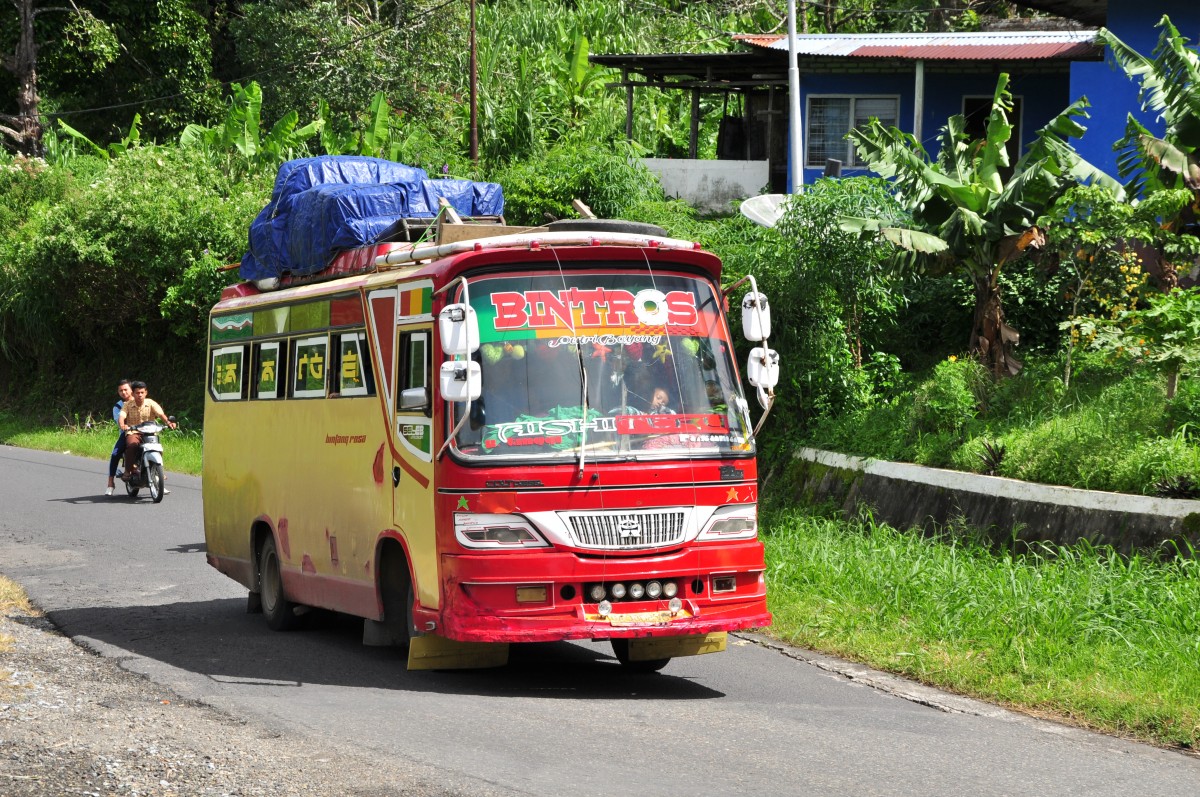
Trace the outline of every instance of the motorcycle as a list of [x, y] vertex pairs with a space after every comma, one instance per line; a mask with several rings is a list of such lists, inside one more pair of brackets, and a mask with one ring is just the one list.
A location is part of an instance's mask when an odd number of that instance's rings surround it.
[[[155, 503], [161, 502], [165, 493], [163, 458], [163, 447], [158, 434], [165, 428], [156, 421], [147, 421], [130, 428], [141, 436], [141, 447], [139, 460], [132, 473], [126, 474], [121, 467], [116, 475], [124, 482], [127, 492], [131, 497], [136, 498], [142, 488], [148, 488], [151, 499]], [[168, 420], [174, 424], [175, 419], [172, 415]]]

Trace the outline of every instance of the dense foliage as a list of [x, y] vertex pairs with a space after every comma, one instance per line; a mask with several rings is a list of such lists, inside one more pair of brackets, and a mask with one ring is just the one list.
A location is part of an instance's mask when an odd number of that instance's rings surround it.
[[[1112, 395], [1150, 408], [1102, 410], [1141, 420], [1128, 433], [1150, 436], [1157, 453], [1144, 453], [1131, 437], [1103, 439], [1142, 460], [1073, 479], [1143, 492], [1192, 468], [1190, 420], [1193, 308], [1190, 294], [1154, 299], [1175, 266], [1194, 256], [1198, 245], [1185, 226], [1160, 223], [1185, 217], [1193, 194], [1157, 175], [1154, 195], [1136, 207], [1099, 185], [1061, 194], [1072, 159], [1060, 136], [1077, 131], [1074, 106], [1043, 135], [1026, 178], [1003, 178], [1007, 94], [1000, 84], [986, 135], [969, 162], [946, 162], [967, 180], [938, 205], [980, 222], [930, 226], [966, 262], [1013, 233], [1013, 206], [1046, 237], [1036, 257], [1008, 258], [1002, 271], [980, 254], [972, 285], [895, 257], [895, 242], [918, 249], [914, 213], [883, 180], [821, 180], [790, 205], [776, 230], [757, 227], [741, 217], [706, 219], [664, 195], [637, 155], [683, 155], [688, 143], [686, 96], [639, 90], [632, 143], [624, 141], [622, 95], [604, 87], [617, 76], [587, 63], [593, 52], [715, 51], [730, 46], [729, 31], [777, 31], [780, 10], [725, 0], [685, 3], [673, 0], [479, 1], [479, 161], [469, 159], [466, 4], [425, 0], [349, 3], [338, 0], [268, 0], [200, 3], [170, 0], [154, 4], [79, 2], [75, 14], [38, 16], [45, 111], [50, 111], [45, 160], [0, 157], [0, 398], [61, 417], [106, 406], [113, 374], [145, 376], [172, 408], [199, 416], [203, 318], [244, 250], [247, 224], [267, 200], [276, 165], [287, 158], [313, 154], [367, 154], [419, 165], [431, 173], [494, 180], [504, 185], [509, 222], [528, 225], [574, 215], [570, 202], [580, 198], [601, 215], [659, 223], [675, 236], [699, 241], [723, 257], [728, 283], [752, 272], [774, 303], [774, 345], [784, 356], [783, 379], [763, 445], [767, 474], [802, 440], [875, 456], [891, 456], [1063, 482], [1073, 478], [1047, 465], [1045, 434], [1024, 448], [1016, 427]], [[979, 21], [962, 5], [932, 10], [900, 0], [884, 8], [858, 1], [806, 10], [809, 31], [971, 27]], [[979, 318], [979, 281], [1006, 300], [1000, 319], [1022, 330], [1021, 346], [1037, 366], [1010, 386], [994, 383], [965, 352]], [[1147, 143], [1152, 153], [1191, 152], [1184, 122], [1163, 141], [1132, 137], [1123, 146]], [[700, 154], [714, 153], [719, 108], [703, 105]], [[1150, 89], [1176, 119], [1187, 120], [1186, 94], [1164, 91], [1161, 80]], [[872, 162], [902, 161], [904, 140], [876, 145]], [[861, 237], [836, 220], [870, 219], [884, 237]], [[962, 126], [951, 119], [944, 134], [953, 153], [966, 151]], [[1051, 184], [1037, 209], [1014, 191]], [[109, 81], [132, 70], [132, 58], [158, 76]], [[1007, 446], [1008, 458], [984, 463], [983, 445]], [[1155, 52], [1166, 74], [1178, 49], [1172, 43]], [[993, 197], [987, 208], [966, 207], [971, 197]], [[1106, 347], [1112, 366], [1101, 366], [1095, 347]], [[917, 179], [904, 194], [909, 201], [923, 190]]]

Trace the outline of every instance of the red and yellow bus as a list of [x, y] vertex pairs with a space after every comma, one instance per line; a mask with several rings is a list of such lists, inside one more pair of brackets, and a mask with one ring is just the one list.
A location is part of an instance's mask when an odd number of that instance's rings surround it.
[[[507, 661], [508, 643], [610, 639], [616, 657], [631, 669], [658, 670], [672, 657], [724, 650], [727, 631], [767, 625], [763, 546], [758, 539], [755, 446], [749, 406], [740, 384], [717, 256], [655, 230], [504, 233], [502, 226], [474, 232], [486, 238], [428, 245], [382, 244], [343, 254], [339, 262], [367, 264], [366, 272], [268, 290], [244, 282], [227, 288], [210, 315], [203, 465], [204, 516], [208, 563], [248, 588], [251, 611], [262, 610], [272, 629], [291, 629], [308, 606], [364, 617], [364, 643], [409, 646], [409, 669], [496, 666]], [[750, 375], [766, 408], [778, 375], [777, 358], [764, 341], [751, 356]], [[757, 341], [770, 334], [764, 303], [756, 289], [746, 295], [743, 328]]]

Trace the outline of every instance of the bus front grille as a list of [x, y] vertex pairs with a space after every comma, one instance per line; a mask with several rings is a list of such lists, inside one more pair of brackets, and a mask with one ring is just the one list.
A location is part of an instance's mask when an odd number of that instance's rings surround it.
[[619, 512], [577, 512], [563, 513], [570, 529], [573, 542], [581, 548], [608, 550], [628, 550], [662, 548], [680, 544], [685, 537], [686, 515], [684, 509]]

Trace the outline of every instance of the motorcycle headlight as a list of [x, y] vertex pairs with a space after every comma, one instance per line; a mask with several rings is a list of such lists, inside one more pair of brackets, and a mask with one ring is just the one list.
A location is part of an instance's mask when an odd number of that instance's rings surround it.
[[517, 549], [550, 547], [548, 543], [523, 516], [512, 514], [490, 514], [456, 513], [454, 517], [456, 539], [464, 547], [476, 549]]

